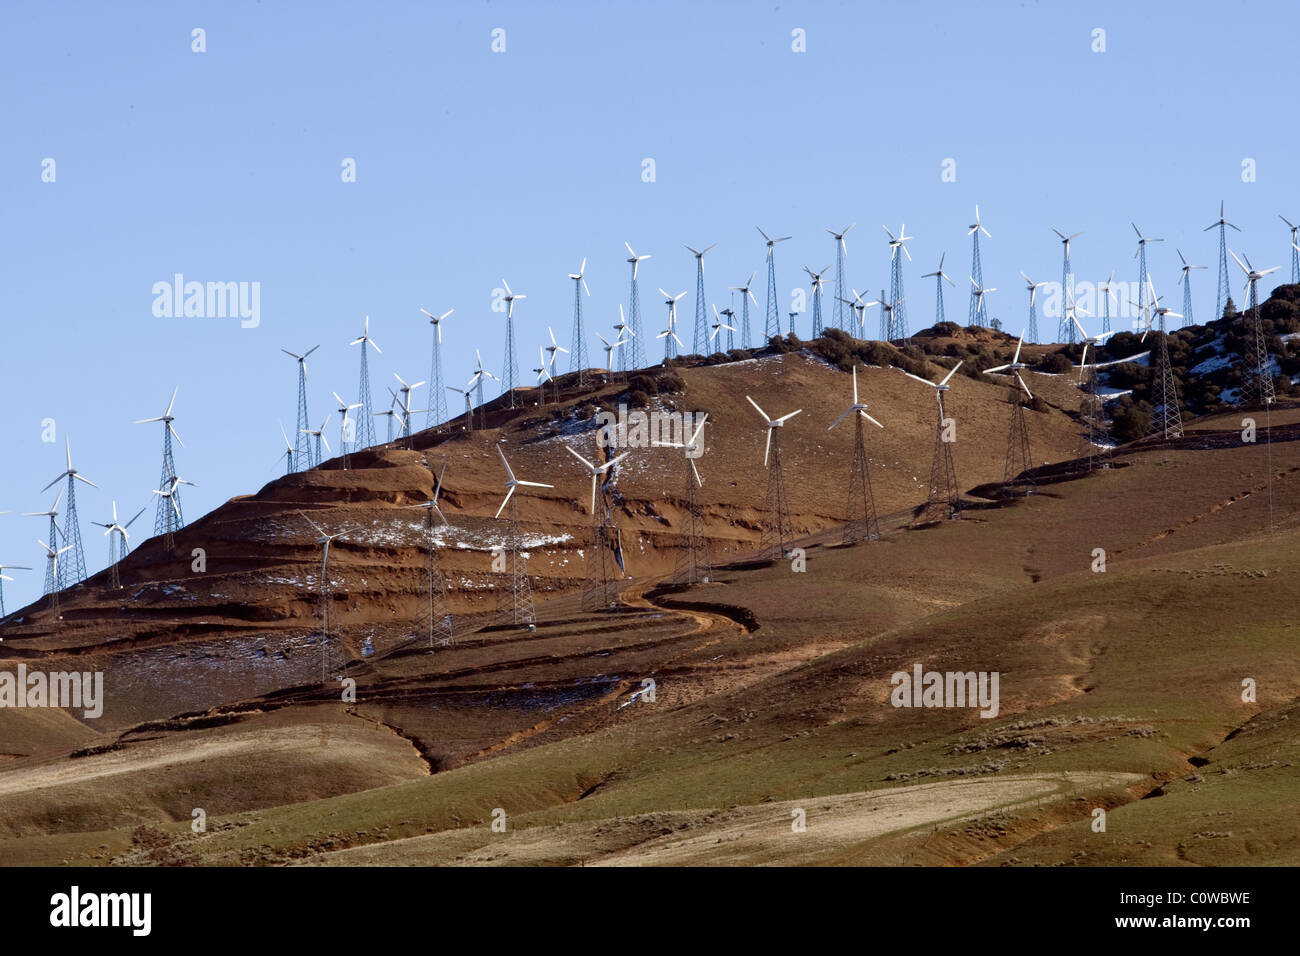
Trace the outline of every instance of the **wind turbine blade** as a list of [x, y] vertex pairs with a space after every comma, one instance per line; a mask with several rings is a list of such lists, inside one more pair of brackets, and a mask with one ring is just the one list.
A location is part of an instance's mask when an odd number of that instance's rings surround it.
[[768, 465], [772, 433], [772, 428], [768, 427], [766, 430], [766, 438], [764, 462], [765, 469]]
[[943, 380], [938, 384], [941, 386], [946, 385], [963, 363], [964, 365], [964, 360], [958, 362]]
[[788, 414], [775, 420], [779, 423], [782, 423], [796, 416], [802, 412], [802, 408]]
[[500, 445], [496, 445], [496, 449], [505, 468], [510, 481], [516, 481], [515, 476], [508, 462], [505, 457]]
[[703, 482], [696, 467], [694, 459], [688, 458], [689, 463], [694, 477], [697, 483], [697, 487], [702, 487]]
[[512, 484], [508, 489], [506, 495], [493, 518], [499, 518], [501, 513], [513, 494], [514, 490], [514, 486]]
[[586, 466], [588, 470], [595, 470], [593, 463], [588, 460], [566, 443], [564, 446], [569, 452]]
[[521, 486], [537, 487], [542, 488], [554, 488], [554, 486], [550, 484], [521, 480], [517, 480], [517, 484]]
[[763, 418], [765, 422], [771, 420], [761, 408], [750, 396], [746, 395], [746, 398], [750, 403], [759, 413]]
[[841, 421], [855, 411], [856, 403], [855, 406], [851, 407], [834, 420], [828, 427], [827, 430], [831, 430]]
[[885, 427], [864, 410], [860, 410], [860, 414], [865, 418], [870, 421], [874, 424], [883, 429]]
[[707, 420], [707, 412], [698, 423], [696, 430], [689, 443], [695, 445], [700, 436], [700, 435]]

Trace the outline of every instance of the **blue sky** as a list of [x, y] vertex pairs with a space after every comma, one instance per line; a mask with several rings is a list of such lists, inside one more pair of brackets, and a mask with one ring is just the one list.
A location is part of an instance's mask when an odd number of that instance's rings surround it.
[[[588, 327], [608, 331], [628, 293], [625, 241], [654, 257], [642, 266], [642, 302], [651, 333], [663, 324], [659, 287], [689, 293], [679, 313], [690, 331], [695, 261], [681, 245], [720, 244], [706, 259], [707, 297], [723, 308], [732, 286], [757, 269], [756, 296], [764, 301], [763, 246], [754, 225], [794, 239], [777, 247], [777, 284], [784, 309], [809, 267], [834, 261], [825, 227], [859, 223], [849, 237], [848, 283], [874, 298], [889, 281], [885, 223], [915, 236], [905, 280], [912, 328], [933, 321], [933, 281], [921, 279], [946, 251], [948, 317], [965, 322], [970, 251], [966, 230], [976, 202], [992, 235], [982, 249], [990, 313], [1017, 330], [1026, 316], [1020, 268], [1038, 280], [1060, 279], [1060, 247], [1049, 227], [1082, 232], [1072, 256], [1080, 280], [1136, 279], [1131, 221], [1164, 240], [1150, 262], [1157, 290], [1179, 308], [1177, 245], [1195, 263], [1196, 318], [1213, 313], [1218, 240], [1202, 231], [1226, 199], [1233, 248], [1289, 278], [1288, 235], [1276, 215], [1300, 218], [1289, 78], [1298, 14], [1285, 4], [1159, 3], [553, 3], [8, 3], [0, 11], [0, 214], [6, 234], [0, 300], [6, 334], [0, 369], [5, 408], [0, 510], [39, 511], [54, 499], [38, 490], [62, 469], [63, 437], [71, 437], [75, 465], [102, 487], [78, 493], [89, 567], [103, 567], [108, 545], [89, 521], [151, 505], [136, 527], [148, 537], [160, 460], [158, 427], [130, 424], [161, 413], [177, 384], [178, 471], [200, 485], [185, 491], [190, 520], [237, 494], [254, 492], [281, 470], [279, 420], [292, 430], [297, 402], [294, 363], [278, 350], [322, 346], [309, 362], [311, 417], [333, 410], [332, 390], [355, 401], [358, 349], [348, 347], [367, 315], [383, 354], [372, 356], [373, 389], [429, 376], [430, 328], [417, 309], [454, 310], [443, 339], [448, 382], [469, 376], [476, 346], [500, 375], [505, 317], [490, 308], [502, 278], [528, 297], [516, 307], [523, 379], [550, 327], [569, 345], [574, 269], [588, 256]], [[259, 282], [261, 322], [253, 329], [231, 318], [155, 318], [152, 287], [178, 273], [190, 280]], [[32, 564], [5, 593], [10, 609], [40, 594], [42, 521], [13, 514], [0, 517], [0, 563]], [[206, 53], [191, 52], [193, 28], [206, 30]], [[356, 183], [340, 180], [343, 159], [356, 160]], [[57, 444], [41, 442], [45, 418], [55, 419]], [[792, 30], [806, 31], [806, 53], [792, 52]], [[491, 52], [493, 29], [505, 29], [505, 53]], [[956, 161], [956, 182], [940, 181], [945, 158]], [[1094, 28], [1106, 30], [1106, 52], [1092, 52]], [[655, 160], [655, 182], [642, 181], [643, 159]], [[55, 182], [42, 182], [44, 159], [55, 160]], [[1255, 161], [1255, 182], [1242, 182], [1244, 159]]]

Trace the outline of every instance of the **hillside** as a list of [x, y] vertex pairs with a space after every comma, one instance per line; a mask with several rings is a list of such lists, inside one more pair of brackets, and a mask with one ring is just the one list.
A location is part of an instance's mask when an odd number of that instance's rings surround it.
[[[146, 541], [121, 565], [122, 591], [110, 591], [105, 573], [63, 595], [58, 616], [46, 599], [5, 619], [2, 668], [103, 669], [109, 704], [98, 722], [60, 711], [0, 710], [0, 859], [11, 862], [544, 864], [863, 863], [902, 864], [1293, 863], [1300, 859], [1296, 831], [1269, 809], [1294, 796], [1295, 741], [1284, 730], [1300, 686], [1289, 613], [1297, 598], [1297, 410], [1282, 403], [1256, 444], [1241, 443], [1239, 420], [1217, 406], [1178, 443], [1117, 448], [1110, 468], [1084, 475], [1068, 464], [1083, 451], [1075, 373], [1025, 373], [1038, 401], [1026, 415], [1039, 486], [1028, 499], [1001, 496], [1009, 417], [1008, 380], [978, 370], [1008, 360], [1015, 340], [992, 331], [935, 329], [906, 351], [878, 343], [786, 343], [752, 356], [715, 356], [588, 387], [562, 379], [558, 402], [490, 403], [485, 429], [417, 433], [410, 448], [384, 446], [274, 481], [185, 527], [168, 554], [161, 539]], [[611, 488], [628, 571], [617, 609], [580, 610], [591, 531], [589, 478], [562, 444], [595, 459], [598, 413], [623, 403], [708, 414], [699, 496], [716, 571], [710, 584], [666, 587], [681, 545], [685, 474], [680, 450], [640, 447], [614, 469]], [[519, 512], [538, 615], [536, 630], [492, 624], [503, 575], [491, 570], [505, 476], [495, 444], [521, 478], [556, 485], [520, 491]], [[763, 517], [762, 422], [745, 395], [776, 416], [801, 408], [780, 435], [791, 520], [808, 569], [755, 561]], [[838, 548], [853, 430], [827, 427], [850, 403], [853, 358], [861, 397], [885, 427], [866, 430], [881, 541]], [[999, 713], [890, 707], [891, 675], [914, 667], [1000, 673]], [[967, 507], [961, 520], [910, 528], [928, 483], [936, 419], [933, 393], [899, 368], [940, 379], [962, 357], [945, 404], [958, 429], [952, 455]], [[302, 513], [329, 531], [356, 526], [331, 549], [331, 627], [341, 630], [358, 699], [341, 703], [337, 684], [321, 684], [319, 546]], [[428, 648], [424, 510], [441, 467], [447, 466], [434, 540], [458, 634], [452, 646]], [[1027, 355], [1045, 368], [1069, 349], [1035, 346]], [[1105, 834], [1088, 828], [1095, 807], [1111, 811]], [[208, 833], [190, 832], [193, 808], [206, 809]], [[497, 807], [510, 819], [506, 835], [488, 826]], [[1257, 700], [1240, 699], [1245, 677], [1258, 681]], [[795, 810], [806, 813], [807, 833], [790, 831]]]

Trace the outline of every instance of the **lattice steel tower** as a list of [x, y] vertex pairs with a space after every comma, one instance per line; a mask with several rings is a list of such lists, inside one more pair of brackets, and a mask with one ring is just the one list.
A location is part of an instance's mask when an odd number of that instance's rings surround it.
[[697, 250], [687, 245], [683, 244], [695, 257], [697, 266], [696, 287], [695, 316], [692, 345], [692, 354], [705, 354], [708, 341], [708, 328], [703, 269], [703, 256], [714, 247], [716, 243], [708, 246], [702, 250]]
[[834, 326], [842, 331], [852, 333], [845, 323], [844, 304], [840, 298], [847, 287], [844, 269], [845, 261], [847, 254], [844, 238], [847, 234], [856, 224], [855, 222], [848, 227], [838, 233], [830, 229], [824, 230], [832, 235], [836, 243], [836, 280], [837, 296], [834, 308]]
[[1058, 326], [1058, 340], [1072, 345], [1076, 340], [1075, 336], [1076, 330], [1066, 304], [1073, 302], [1073, 290], [1074, 280], [1070, 258], [1070, 242], [1084, 233], [1082, 231], [1068, 236], [1053, 227], [1053, 232], [1059, 236], [1063, 244], [1063, 262], [1061, 304], [1062, 311]]
[[652, 257], [648, 254], [639, 257], [625, 241], [630, 257], [627, 261], [631, 266], [631, 283], [629, 297], [628, 323], [632, 336], [630, 349], [625, 348], [620, 354], [620, 369], [627, 370], [629, 360], [633, 369], [644, 368], [647, 360], [643, 340], [638, 275], [638, 262]]
[[578, 272], [569, 276], [575, 283], [574, 318], [572, 332], [572, 340], [569, 358], [569, 371], [578, 373], [578, 382], [580, 386], [585, 384], [585, 372], [589, 365], [588, 354], [586, 349], [583, 322], [583, 313], [582, 296], [584, 289], [589, 297], [591, 295], [585, 281], [585, 266], [588, 259], [584, 258]]
[[[368, 327], [369, 319], [367, 314], [362, 336], [350, 343], [350, 345], [361, 345], [360, 371], [358, 394], [358, 401], [361, 407], [358, 413], [358, 424], [355, 435], [357, 450], [371, 447], [376, 443], [372, 419], [374, 415], [369, 376], [367, 345], [373, 347], [377, 353], [383, 352], [375, 341], [369, 337]], [[301, 467], [301, 459], [296, 463]]]
[[[974, 280], [976, 286], [982, 289], [984, 285], [980, 252], [980, 233], [983, 232], [985, 236], [991, 238], [990, 234], [981, 224], [978, 204], [975, 208], [975, 222], [969, 226], [968, 234], [973, 238], [971, 276]], [[971, 297], [968, 318], [968, 326], [987, 327], [988, 323], [987, 311], [982, 296], [976, 296], [973, 290]]]
[[772, 239], [760, 227], [758, 230], [765, 240], [767, 248], [766, 258], [767, 262], [767, 289], [764, 340], [762, 344], [766, 344], [770, 339], [781, 335], [780, 311], [777, 302], [776, 282], [774, 268], [774, 244], [788, 240], [790, 236]]
[[891, 252], [891, 268], [890, 297], [886, 301], [890, 307], [889, 311], [893, 333], [892, 338], [905, 339], [910, 338], [910, 331], [908, 327], [903, 280], [902, 257], [898, 254], [900, 249], [910, 262], [911, 257], [904, 243], [913, 238], [905, 235], [905, 226], [900, 227], [900, 234], [896, 238], [887, 228], [882, 226], [889, 237], [889, 244]]
[[1226, 228], [1230, 227], [1237, 231], [1241, 230], [1226, 220], [1224, 203], [1221, 199], [1220, 215], [1217, 221], [1209, 225], [1202, 231], [1209, 231], [1216, 228], [1219, 230], [1220, 246], [1218, 285], [1216, 299], [1216, 306], [1214, 320], [1222, 319], [1227, 300], [1230, 295], [1230, 282], [1226, 241]]

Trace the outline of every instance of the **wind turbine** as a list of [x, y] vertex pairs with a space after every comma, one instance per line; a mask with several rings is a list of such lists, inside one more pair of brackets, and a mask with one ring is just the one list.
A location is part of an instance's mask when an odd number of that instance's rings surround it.
[[766, 256], [768, 277], [764, 337], [765, 342], [780, 335], [780, 325], [776, 294], [776, 284], [774, 268], [774, 247], [778, 242], [789, 240], [791, 236], [772, 238], [760, 228], [756, 227], [765, 240], [767, 248]]
[[668, 328], [660, 333], [655, 337], [665, 339], [665, 360], [675, 357], [675, 352], [671, 344], [675, 341], [679, 347], [685, 348], [682, 342], [675, 332], [676, 318], [676, 303], [687, 294], [686, 290], [674, 297], [660, 287], [661, 294], [665, 296], [665, 300], [668, 310]]
[[[616, 338], [630, 342], [635, 337], [635, 333], [630, 326], [626, 323], [622, 306], [620, 303], [619, 308], [619, 323], [612, 327], [616, 332]], [[624, 353], [620, 353], [620, 369], [626, 369], [627, 364], [623, 357]]]
[[[727, 342], [727, 351], [730, 352], [735, 348], [735, 338], [736, 328], [728, 324], [726, 327], [728, 329]], [[735, 321], [735, 310], [729, 307], [727, 309], [721, 310], [720, 315], [726, 317], [728, 323]]]
[[581, 386], [585, 384], [585, 373], [588, 363], [583, 325], [582, 291], [586, 291], [589, 298], [590, 292], [585, 279], [585, 268], [588, 260], [584, 257], [577, 273], [568, 275], [575, 283], [574, 320], [572, 334], [572, 348], [570, 352], [569, 371], [578, 373], [577, 385]]
[[[59, 565], [59, 556], [71, 549], [71, 544], [56, 551], [44, 542], [37, 539], [37, 543], [47, 552], [47, 559], [49, 563], [46, 576], [47, 581], [53, 579], [58, 581], [61, 577]], [[59, 610], [59, 589], [51, 590], [45, 592], [51, 596], [50, 606], [53, 612], [57, 617]]]
[[[306, 358], [320, 346], [316, 345], [301, 355], [282, 348], [281, 351], [296, 360], [298, 374], [298, 403], [297, 420], [299, 429], [306, 429], [309, 425], [306, 382], [307, 378]], [[303, 458], [306, 442], [300, 437], [296, 450], [299, 462]]]
[[1144, 237], [1135, 223], [1131, 223], [1138, 237], [1138, 246], [1134, 257], [1139, 260], [1139, 310], [1144, 308], [1144, 297], [1146, 293], [1147, 277], [1146, 247], [1147, 243], [1164, 241], [1164, 239]]
[[295, 448], [293, 443], [289, 441], [281, 423], [279, 423], [281, 432], [286, 445], [286, 474], [290, 474], [294, 472], [295, 468], [294, 457], [295, 459]]
[[801, 409], [773, 419], [749, 396], [745, 397], [765, 421], [766, 437], [764, 467], [768, 469], [767, 512], [766, 520], [760, 541], [760, 550], [775, 560], [781, 558], [785, 552], [785, 543], [791, 532], [781, 465], [779, 433], [775, 443], [772, 436], [789, 420], [801, 413]]
[[955, 283], [943, 270], [944, 261], [947, 253], [943, 253], [938, 267], [933, 273], [925, 274], [921, 278], [936, 277], [936, 325], [946, 322], [942, 286], [942, 282], [946, 280], [955, 288]]
[[620, 338], [611, 343], [599, 333], [595, 333], [603, 345], [606, 356], [606, 369], [607, 377], [612, 371], [612, 354], [615, 349], [626, 344], [624, 340]]
[[[596, 515], [595, 508], [596, 493], [599, 476], [606, 474], [620, 461], [630, 455], [631, 451], [626, 451], [598, 466], [594, 464], [579, 453], [571, 446], [566, 443], [564, 447], [576, 458], [582, 463], [589, 473], [591, 480], [591, 501], [589, 513], [594, 517]], [[604, 521], [608, 523], [608, 509], [605, 508], [606, 515]]]
[[694, 255], [697, 265], [697, 279], [695, 317], [695, 323], [693, 335], [693, 354], [703, 354], [705, 347], [705, 331], [707, 323], [707, 316], [705, 308], [705, 300], [703, 266], [703, 256], [718, 244], [714, 243], [700, 251], [684, 243], [684, 247]]
[[[53, 552], [58, 547], [60, 532], [57, 524], [58, 508], [64, 491], [60, 490], [51, 508], [45, 512], [31, 513], [24, 513], [24, 516], [30, 516], [49, 517], [49, 545], [46, 550]], [[44, 589], [44, 593], [51, 594], [63, 589], [64, 585], [64, 577], [56, 563], [47, 567]]]
[[[1068, 236], [1060, 230], [1052, 226], [1052, 231], [1062, 240], [1063, 249], [1062, 297], [1072, 301], [1073, 295], [1073, 276], [1070, 260], [1070, 242], [1085, 233], [1081, 231]], [[1068, 315], [1064, 314], [1059, 318], [1058, 335], [1061, 340], [1069, 344], [1073, 344], [1075, 330], [1069, 319]]]
[[703, 455], [703, 447], [699, 440], [708, 417], [706, 412], [705, 415], [700, 419], [694, 432], [685, 443], [661, 441], [657, 439], [652, 442], [653, 447], [666, 447], [684, 450], [689, 469], [688, 487], [690, 483], [690, 476], [693, 476], [697, 487], [702, 487], [703, 483], [694, 462], [693, 452], [699, 451]]
[[547, 366], [547, 362], [543, 348], [539, 346], [539, 358], [540, 366], [533, 369], [536, 376], [536, 381], [539, 394], [538, 399], [539, 406], [545, 404], [545, 398], [544, 387], [546, 381], [554, 381]]
[[898, 334], [890, 337], [895, 338], [909, 339], [910, 335], [904, 303], [905, 297], [903, 281], [902, 257], [897, 254], [901, 250], [910, 262], [912, 258], [904, 243], [916, 237], [905, 236], [905, 226], [901, 226], [897, 237], [886, 227], [881, 225], [889, 237], [891, 261], [891, 279], [889, 300], [892, 329]]
[[[845, 287], [844, 261], [847, 256], [847, 251], [844, 237], [856, 225], [855, 221], [838, 233], [826, 227], [825, 231], [833, 236], [836, 246], [836, 288], [842, 291]], [[846, 332], [852, 331], [845, 326], [842, 306], [837, 304], [835, 311], [835, 319], [836, 327]], [[845, 301], [839, 298], [839, 302]]]
[[[1007, 451], [1004, 468], [1004, 482], [1012, 493], [1029, 494], [1034, 483], [1028, 472], [1032, 466], [1027, 425], [1019, 392], [1013, 388], [1010, 400], [1012, 408]], [[985, 375], [1008, 372], [1014, 377], [1020, 388], [1031, 401], [1033, 397], [1020, 372], [1028, 366], [1019, 360], [1025, 336], [1023, 329], [1013, 358], [1010, 363], [984, 370]], [[1024, 482], [1016, 483], [1021, 474], [1025, 476]]]
[[[119, 564], [126, 558], [129, 551], [129, 527], [147, 510], [142, 507], [138, 513], [124, 524], [119, 523], [115, 500], [112, 503], [112, 521], [108, 523], [91, 522], [106, 529], [104, 535], [109, 538], [109, 554], [110, 588], [120, 590]], [[117, 538], [113, 537], [116, 532]]]
[[[631, 285], [629, 299], [629, 315], [630, 327], [633, 332], [631, 362], [633, 368], [640, 368], [645, 365], [646, 359], [640, 336], [641, 330], [641, 320], [638, 275], [638, 262], [652, 257], [648, 254], [638, 256], [629, 244], [625, 242], [630, 258], [626, 260], [631, 266]], [[620, 355], [621, 365], [625, 367], [629, 354], [625, 352]]]
[[[991, 236], [981, 223], [978, 204], [975, 209], [975, 222], [969, 226], [968, 233], [973, 239], [971, 276], [977, 289], [983, 285], [982, 265], [979, 244], [979, 237], [981, 232], [991, 240]], [[988, 321], [982, 298], [977, 296], [973, 290], [970, 305], [968, 325], [980, 327], [988, 327]]]
[[552, 330], [548, 325], [548, 332], [551, 342], [550, 346], [545, 347], [548, 357], [548, 368], [554, 368], [557, 356], [556, 353], [561, 352], [568, 354], [569, 350], [558, 346]]
[[443, 368], [441, 352], [441, 323], [454, 313], [454, 308], [440, 315], [436, 315], [422, 308], [421, 312], [428, 317], [435, 333], [433, 339], [430, 377], [432, 400], [426, 419], [426, 428], [441, 424], [448, 419], [445, 397], [442, 393], [445, 387], [443, 381]]
[[465, 430], [468, 434], [473, 432], [473, 422], [471, 398], [471, 393], [469, 389], [462, 389], [451, 386], [446, 386], [447, 390], [455, 392], [463, 396], [465, 403]]
[[519, 378], [513, 319], [513, 309], [515, 301], [527, 298], [524, 294], [514, 294], [506, 281], [502, 278], [502, 285], [507, 293], [504, 297], [507, 313], [506, 348], [503, 366], [503, 373], [499, 381], [502, 387], [502, 393], [509, 393], [510, 407], [515, 408], [515, 399], [514, 390], [519, 383]]
[[331, 638], [329, 628], [328, 614], [331, 601], [332, 585], [328, 571], [328, 560], [331, 546], [334, 541], [359, 529], [355, 526], [347, 527], [332, 534], [327, 533], [304, 513], [300, 511], [300, 515], [319, 536], [315, 541], [323, 545], [322, 556], [322, 568], [320, 581], [322, 628], [322, 683], [327, 682], [330, 668], [330, 648]]
[[[164, 426], [163, 433], [163, 457], [159, 485], [165, 485], [176, 473], [172, 448], [172, 439], [184, 446], [172, 423], [174, 419], [172, 412], [178, 392], [177, 386], [163, 416], [134, 421], [138, 424], [162, 422]], [[154, 533], [169, 535], [184, 525], [183, 512], [179, 498], [166, 503], [160, 501], [156, 509]]]
[[483, 368], [479, 350], [476, 349], [477, 368], [467, 383], [467, 388], [475, 391], [477, 401], [480, 411], [480, 422], [485, 428], [486, 418], [486, 410], [483, 395], [483, 379], [489, 378], [499, 381], [494, 375]]
[[742, 348], [748, 349], [752, 347], [752, 341], [749, 311], [749, 304], [751, 300], [755, 306], [759, 305], [751, 290], [752, 282], [757, 272], [752, 272], [746, 283], [742, 286], [728, 287], [733, 291], [741, 292], [742, 302], [742, 319], [741, 330]]
[[[1110, 303], [1113, 298], [1118, 306], [1118, 300], [1113, 291], [1114, 268], [1105, 283], [1098, 285], [1097, 291], [1103, 293], [1102, 335], [1108, 335], [1111, 331]], [[1031, 341], [1035, 340], [1031, 335]]]
[[1289, 227], [1291, 236], [1291, 284], [1300, 283], [1300, 245], [1296, 245], [1300, 240], [1300, 228], [1279, 214], [1279, 218]]
[[997, 291], [996, 287], [990, 288], [981, 288], [972, 276], [971, 278], [972, 287], [972, 295], [974, 298], [974, 308], [978, 315], [983, 313], [983, 297], [990, 292]]
[[70, 450], [70, 441], [65, 435], [66, 463], [66, 470], [44, 487], [42, 493], [66, 477], [68, 499], [64, 527], [64, 539], [72, 546], [71, 569], [70, 580], [65, 580], [66, 584], [75, 585], [86, 577], [86, 567], [75, 494], [75, 481], [81, 481], [93, 487], [99, 487], [85, 478], [72, 466]]
[[520, 479], [516, 477], [499, 445], [496, 448], [507, 473], [507, 479], [504, 484], [507, 489], [507, 493], [493, 518], [499, 518], [504, 507], [511, 499], [517, 487], [555, 488], [550, 484], [533, 482]]
[[712, 326], [712, 330], [709, 336], [709, 341], [711, 344], [723, 328], [734, 333], [735, 329], [731, 326], [723, 322], [720, 314], [717, 309], [716, 304], [712, 306], [715, 316], [716, 321]]
[[0, 564], [0, 620], [6, 616], [3, 597], [3, 581], [8, 581], [12, 582], [16, 580], [3, 573], [8, 570], [31, 570], [31, 568], [26, 566], [6, 565]]
[[1271, 365], [1260, 319], [1257, 286], [1258, 280], [1280, 268], [1278, 266], [1258, 271], [1243, 253], [1244, 262], [1229, 250], [1233, 258], [1246, 275], [1247, 282], [1246, 289], [1247, 313], [1250, 317], [1251, 329], [1251, 355], [1241, 393], [1243, 401], [1256, 402], [1269, 406], [1275, 399], [1275, 393]]
[[853, 404], [828, 426], [828, 431], [852, 414], [854, 423], [854, 449], [849, 481], [845, 523], [841, 544], [850, 545], [864, 539], [870, 541], [878, 539], [880, 535], [871, 484], [862, 423], [864, 419], [883, 429], [883, 425], [867, 412], [868, 405], [860, 400], [856, 380], [856, 364], [852, 369]]
[[382, 350], [369, 335], [369, 318], [367, 314], [362, 336], [352, 341], [349, 346], [361, 345], [359, 396], [361, 411], [359, 415], [360, 429], [357, 437], [359, 450], [375, 445], [375, 438], [372, 422], [373, 417], [368, 359], [367, 344], [374, 348], [376, 352], [382, 354]]
[[453, 621], [447, 599], [446, 580], [439, 566], [438, 545], [434, 536], [434, 513], [440, 518], [444, 526], [450, 525], [438, 504], [447, 465], [445, 463], [438, 475], [432, 498], [428, 501], [412, 506], [423, 509], [426, 514], [427, 562], [429, 597], [429, 647], [454, 644]]
[[[1088, 429], [1086, 449], [1088, 458], [1087, 473], [1110, 467], [1111, 437], [1105, 411], [1105, 400], [1099, 390], [1099, 382], [1097, 374], [1099, 350], [1108, 337], [1108, 332], [1089, 337], [1075, 319], [1076, 324], [1084, 342], [1079, 368], [1079, 380], [1087, 395], [1088, 410], [1084, 417]], [[1090, 345], [1094, 350], [1094, 363], [1087, 363], [1087, 352]]]
[[1175, 380], [1170, 363], [1165, 322], [1165, 316], [1182, 317], [1159, 304], [1162, 298], [1156, 295], [1153, 284], [1148, 276], [1148, 295], [1146, 305], [1146, 328], [1139, 340], [1143, 342], [1152, 325], [1153, 319], [1158, 318], [1160, 326], [1160, 338], [1156, 352], [1157, 360], [1154, 376], [1153, 390], [1158, 392], [1160, 399], [1156, 406], [1156, 411], [1151, 420], [1148, 434], [1160, 433], [1163, 440], [1182, 437], [1181, 413]]
[[685, 466], [684, 508], [678, 536], [685, 542], [679, 549], [672, 580], [676, 583], [689, 584], [708, 582], [711, 576], [711, 563], [707, 536], [697, 492], [703, 483], [693, 459], [702, 456], [705, 450], [702, 435], [708, 416], [706, 412], [698, 421], [694, 431], [684, 443], [653, 440], [652, 445], [683, 450]]
[[881, 303], [878, 299], [870, 302], [863, 302], [860, 294], [855, 289], [850, 291], [854, 298], [850, 300], [839, 296], [839, 301], [849, 305], [856, 318], [856, 337], [865, 339], [865, 310], [874, 305], [881, 305], [887, 314], [891, 306]]
[[493, 518], [499, 518], [507, 503], [512, 503], [508, 517], [506, 539], [511, 558], [509, 573], [511, 577], [510, 598], [510, 620], [512, 624], [526, 623], [533, 627], [534, 611], [525, 558], [523, 554], [518, 519], [518, 499], [512, 498], [517, 487], [553, 488], [553, 485], [522, 480], [516, 477], [498, 443], [496, 448], [507, 473], [506, 487], [507, 493]]
[[1190, 271], [1197, 269], [1208, 269], [1202, 265], [1190, 265], [1180, 251], [1175, 249], [1182, 263], [1182, 268], [1178, 282], [1183, 288], [1184, 325], [1194, 325], [1190, 288]]
[[399, 436], [404, 435], [410, 438], [411, 434], [410, 427], [410, 416], [412, 411], [410, 407], [410, 395], [411, 391], [426, 384], [423, 380], [409, 385], [395, 372], [394, 377], [400, 382], [399, 392], [403, 396], [399, 404], [402, 410], [402, 431]]
[[925, 523], [931, 520], [956, 517], [960, 510], [960, 493], [958, 488], [951, 448], [955, 438], [955, 423], [946, 417], [943, 399], [944, 393], [950, 389], [949, 382], [964, 362], [957, 363], [939, 383], [904, 372], [907, 376], [925, 384], [935, 391], [937, 402], [937, 417], [936, 440], [927, 500], [921, 512], [920, 522]]
[[1226, 228], [1230, 227], [1237, 231], [1241, 231], [1238, 227], [1226, 220], [1224, 203], [1221, 199], [1220, 217], [1215, 222], [1206, 227], [1203, 231], [1208, 231], [1218, 228], [1220, 237], [1220, 248], [1218, 286], [1214, 319], [1217, 320], [1223, 317], [1227, 299], [1230, 295], [1230, 275], [1228, 267], [1228, 256], [1226, 242]]
[[823, 278], [824, 274], [830, 269], [829, 265], [816, 273], [806, 265], [802, 268], [810, 277], [813, 289], [812, 301], [813, 307], [811, 338], [815, 339], [821, 337], [825, 332], [822, 313], [822, 289], [824, 284], [829, 281]]
[[[350, 417], [352, 410], [361, 407], [361, 403], [348, 404], [337, 392], [331, 392], [339, 406], [338, 410], [341, 416], [340, 435], [340, 445], [344, 468], [348, 468], [349, 464], [348, 449], [355, 430], [355, 424]], [[351, 423], [352, 429], [348, 428]]]
[[322, 443], [326, 451], [332, 451], [329, 447], [323, 433], [325, 428], [333, 413], [329, 413], [318, 429], [307, 429], [306, 434], [314, 438], [309, 465], [312, 468], [321, 466], [322, 460]]
[[1020, 276], [1025, 280], [1027, 290], [1029, 294], [1029, 307], [1028, 340], [1036, 343], [1038, 336], [1038, 331], [1036, 307], [1035, 301], [1036, 297], [1036, 289], [1047, 284], [1046, 282], [1035, 283], [1021, 270]]
[[385, 444], [391, 444], [394, 438], [394, 420], [399, 417], [399, 412], [396, 410], [398, 402], [396, 393], [389, 389], [391, 398], [390, 406], [386, 411], [373, 413], [373, 417], [384, 417], [387, 419], [386, 438]]

